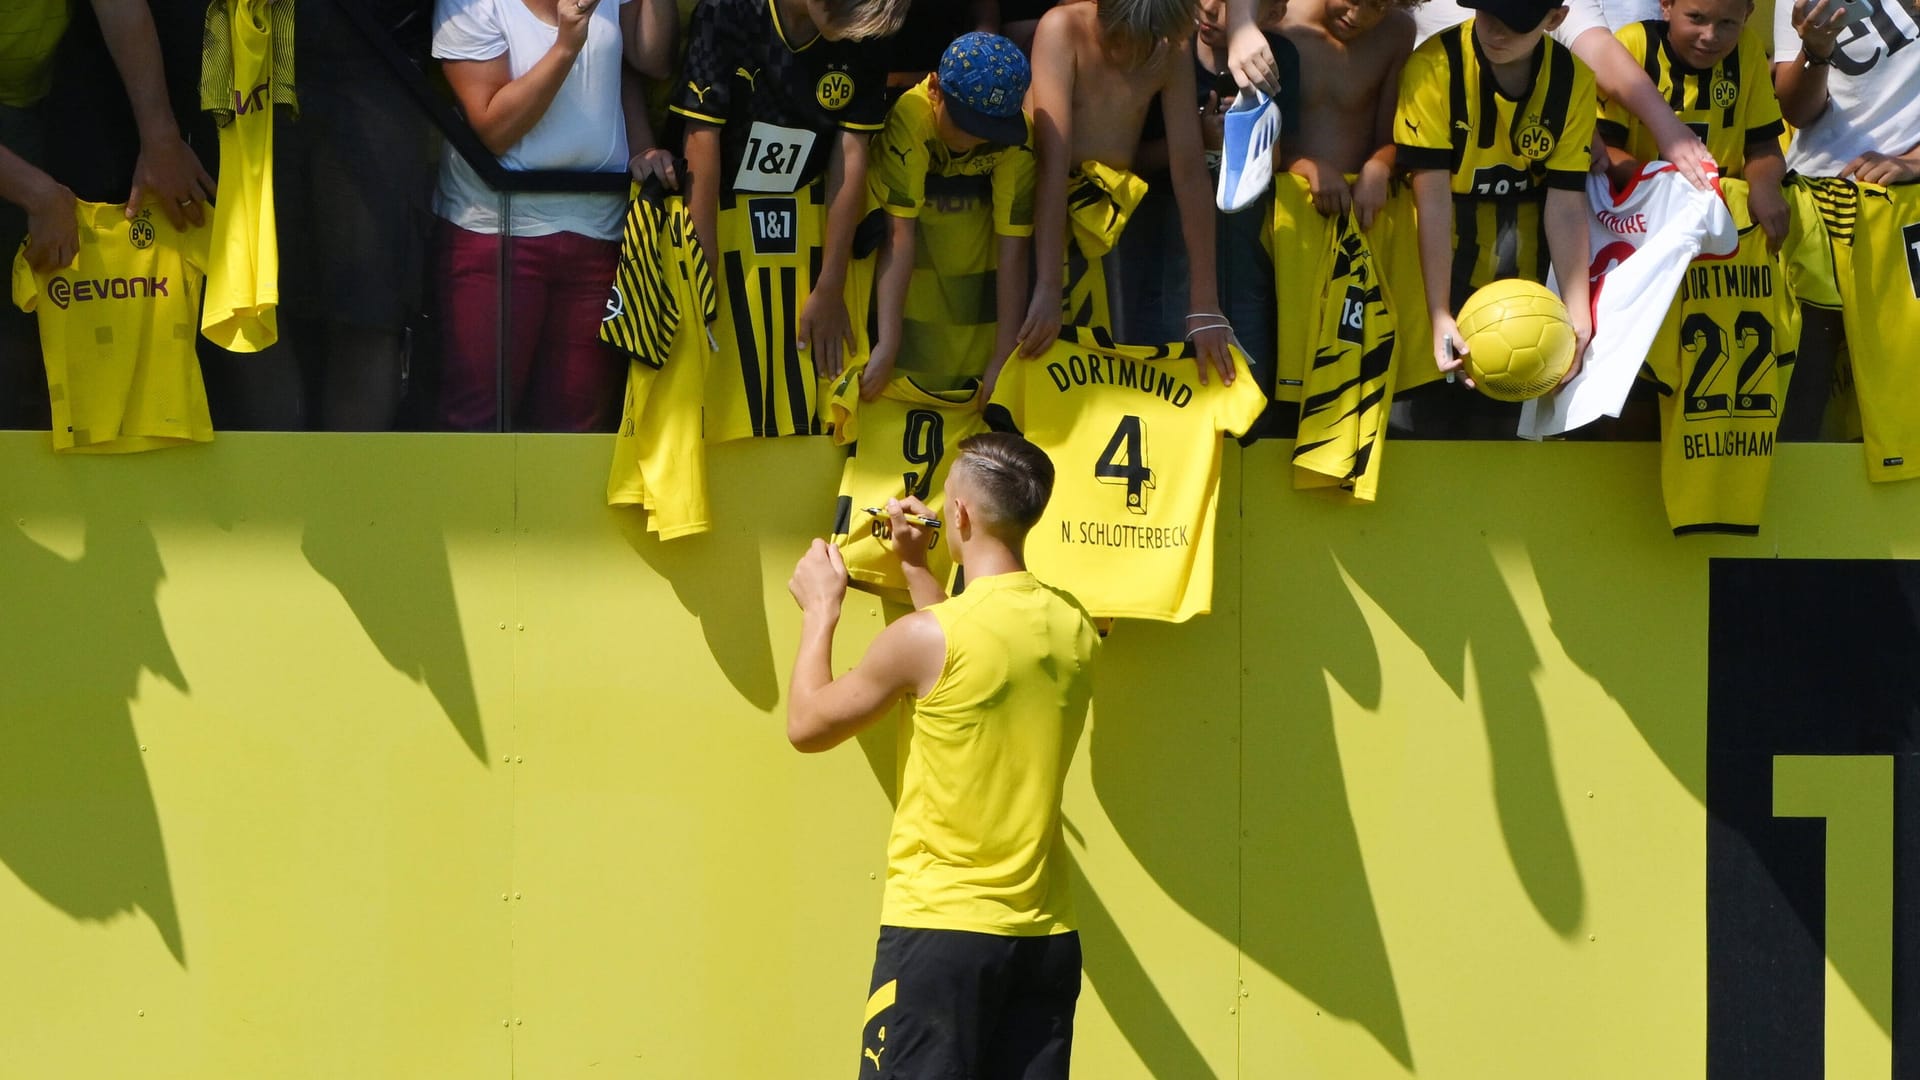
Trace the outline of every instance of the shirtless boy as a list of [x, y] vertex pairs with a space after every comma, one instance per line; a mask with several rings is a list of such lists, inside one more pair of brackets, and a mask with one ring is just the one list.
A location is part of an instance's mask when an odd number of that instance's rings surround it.
[[1415, 25], [1409, 9], [1420, 0], [1289, 0], [1282, 31], [1299, 51], [1301, 122], [1284, 167], [1306, 179], [1316, 211], [1329, 218], [1351, 208], [1363, 228], [1370, 228], [1387, 200], [1396, 157], [1392, 131], [1400, 72], [1414, 45]]
[[1160, 95], [1173, 184], [1190, 266], [1188, 336], [1196, 348], [1203, 382], [1210, 365], [1227, 381], [1232, 379], [1231, 326], [1221, 312], [1216, 285], [1214, 208], [1201, 140], [1194, 67], [1186, 44], [1194, 29], [1198, 0], [1083, 0], [1054, 7], [1042, 18], [1034, 39], [1031, 99], [1038, 161], [1035, 209], [1035, 289], [1020, 335], [1020, 355], [1031, 358], [1046, 350], [1058, 337], [1068, 228], [1067, 199], [1069, 172], [1089, 160], [1117, 169], [1132, 170], [1147, 107], [1156, 94]]

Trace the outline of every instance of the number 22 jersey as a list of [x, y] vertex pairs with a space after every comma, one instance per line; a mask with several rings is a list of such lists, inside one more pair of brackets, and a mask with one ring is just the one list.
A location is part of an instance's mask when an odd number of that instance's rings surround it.
[[1215, 376], [1200, 384], [1192, 346], [1180, 343], [1158, 346], [1114, 345], [1101, 333], [1069, 325], [1049, 350], [1033, 360], [1014, 357], [1003, 369], [986, 415], [996, 429], [1019, 431], [1049, 454], [1057, 474], [1047, 511], [1027, 539], [1026, 562], [1036, 576], [1071, 593], [1096, 617], [1133, 617], [1178, 622], [1210, 610], [1213, 570], [1212, 529], [1217, 505], [1222, 434], [1244, 434], [1268, 403], [1237, 346], [1232, 349], [1236, 380], [1228, 387]]

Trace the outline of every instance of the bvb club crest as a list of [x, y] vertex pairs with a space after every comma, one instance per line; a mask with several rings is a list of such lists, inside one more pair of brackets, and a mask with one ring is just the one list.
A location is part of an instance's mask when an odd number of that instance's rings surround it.
[[1550, 156], [1556, 144], [1556, 136], [1543, 125], [1536, 122], [1527, 124], [1519, 132], [1515, 142], [1515, 149], [1524, 157], [1532, 161], [1541, 161]]
[[829, 70], [816, 82], [816, 100], [821, 107], [831, 111], [837, 111], [844, 108], [851, 103], [854, 91], [853, 79], [843, 70]]

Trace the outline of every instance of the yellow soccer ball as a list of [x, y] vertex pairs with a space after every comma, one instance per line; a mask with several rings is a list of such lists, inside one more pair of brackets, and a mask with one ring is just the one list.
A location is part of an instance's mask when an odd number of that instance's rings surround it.
[[1464, 359], [1465, 369], [1481, 392], [1498, 401], [1516, 402], [1538, 397], [1555, 388], [1571, 367], [1576, 347], [1576, 336], [1563, 301], [1542, 285], [1521, 279], [1504, 279], [1488, 284], [1471, 295], [1455, 320], [1468, 351]]

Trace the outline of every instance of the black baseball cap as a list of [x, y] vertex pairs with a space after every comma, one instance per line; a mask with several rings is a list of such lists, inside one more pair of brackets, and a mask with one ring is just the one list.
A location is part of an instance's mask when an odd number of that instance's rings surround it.
[[1516, 33], [1526, 33], [1537, 29], [1551, 12], [1564, 6], [1563, 0], [1460, 0], [1461, 6], [1490, 14]]

